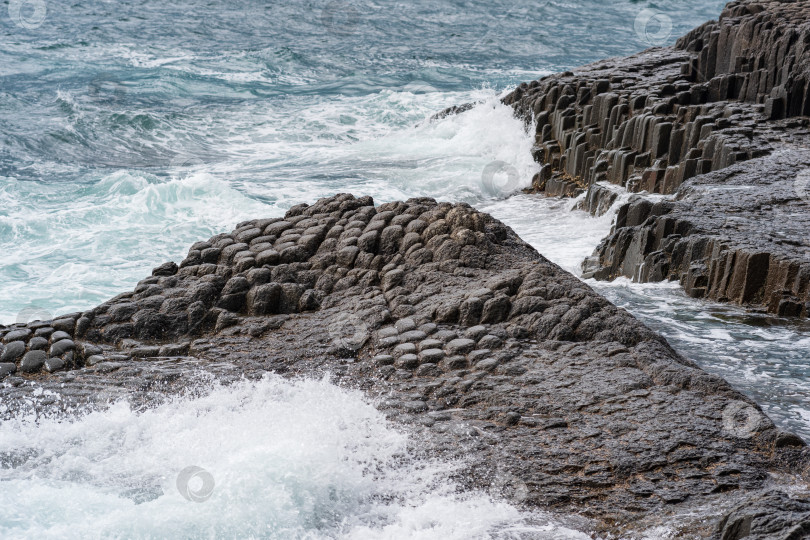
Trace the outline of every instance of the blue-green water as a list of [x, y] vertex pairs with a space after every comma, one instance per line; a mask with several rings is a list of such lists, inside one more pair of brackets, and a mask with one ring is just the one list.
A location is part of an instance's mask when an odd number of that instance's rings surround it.
[[[481, 182], [483, 168], [495, 160], [512, 164], [525, 186], [538, 166], [530, 158], [531, 139], [496, 97], [520, 82], [606, 57], [626, 55], [673, 39], [720, 12], [723, 2], [714, 0], [645, 1], [415, 1], [411, 2], [109, 1], [10, 0], [0, 6], [0, 324], [88, 308], [132, 286], [160, 262], [181, 259], [190, 243], [230, 229], [241, 219], [280, 215], [293, 204], [344, 191], [373, 195], [378, 202], [420, 195], [467, 201], [504, 219], [544, 254], [573, 272], [609, 229], [611, 216], [595, 219], [570, 210], [571, 203], [491, 192]], [[209, 401], [186, 400], [143, 415], [124, 407], [58, 425], [26, 423], [0, 425], [0, 450], [29, 444], [43, 452], [25, 468], [0, 471], [0, 537], [124, 537], [437, 538], [579, 538], [579, 534], [538, 515], [528, 516], [483, 493], [459, 498], [447, 482], [438, 490], [436, 478], [452, 472], [453, 464], [396, 465], [405, 440], [360, 399], [324, 383], [297, 385], [275, 380], [241, 387], [233, 394], [215, 388]], [[621, 282], [591, 285], [665, 334], [678, 349], [755, 398], [780, 425], [810, 436], [810, 386], [806, 371], [807, 326], [750, 319], [741, 311], [692, 301], [671, 285], [643, 286]], [[210, 506], [185, 503], [166, 483], [186, 461], [208, 463], [218, 482]], [[426, 120], [439, 109], [469, 101], [483, 102], [472, 111], [432, 123]], [[134, 485], [164, 494], [139, 505], [129, 493]], [[362, 463], [374, 463], [382, 472], [378, 483], [368, 483]], [[291, 422], [253, 430], [267, 417], [290, 416]], [[230, 423], [244, 428], [244, 434], [220, 429]], [[300, 412], [311, 405], [321, 416]]]
[[11, 0], [0, 7], [0, 254], [0, 322], [11, 322], [33, 311], [62, 312], [86, 309], [130, 287], [156, 264], [181, 257], [190, 244], [252, 216], [276, 215], [295, 203], [346, 190], [370, 194], [380, 201], [419, 193], [475, 202], [492, 198], [480, 190], [480, 170], [493, 159], [505, 159], [527, 173], [530, 163], [514, 146], [521, 133], [504, 107], [473, 132], [454, 120], [428, 127], [423, 121], [438, 109], [465, 101], [489, 98], [526, 80], [608, 56], [624, 55], [647, 47], [660, 29], [653, 18], [647, 34], [637, 34], [635, 21], [647, 9], [658, 10], [674, 27], [665, 42], [719, 13], [721, 0], [672, 1], [659, 4], [640, 2], [487, 1], [348, 2], [343, 0], [278, 2], [246, 1], [102, 1]]

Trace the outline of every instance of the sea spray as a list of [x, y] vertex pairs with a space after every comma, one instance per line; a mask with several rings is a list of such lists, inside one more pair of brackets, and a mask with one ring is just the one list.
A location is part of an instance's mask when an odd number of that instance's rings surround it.
[[484, 538], [585, 539], [589, 537], [558, 524], [542, 514], [522, 513], [509, 503], [482, 492], [461, 493], [449, 477], [463, 464], [416, 457], [411, 446], [420, 444], [392, 424], [357, 391], [341, 389], [325, 379], [291, 381], [269, 375], [258, 381], [241, 381], [225, 387], [214, 383], [208, 391], [174, 399], [138, 413], [123, 399], [106, 408], [59, 419], [18, 418], [0, 424], [0, 496], [0, 535], [4, 538], [250, 538], [455, 539]]
[[[313, 123], [309, 141], [300, 141], [300, 126], [291, 126], [280, 111], [266, 111], [260, 116], [245, 114], [256, 124], [244, 126], [243, 134], [217, 137], [220, 147], [213, 149], [200, 147], [165, 149], [166, 159], [146, 169], [105, 170], [84, 180], [45, 184], [0, 177], [0, 251], [7, 253], [0, 271], [5, 299], [0, 305], [0, 323], [9, 324], [34, 311], [57, 315], [90, 308], [132, 287], [154, 267], [168, 260], [181, 261], [192, 243], [231, 229], [241, 220], [280, 216], [289, 206], [344, 191], [373, 196], [378, 203], [417, 196], [431, 196], [441, 200], [465, 200], [475, 205], [492, 198], [481, 178], [486, 166], [496, 161], [507, 163], [518, 173], [519, 182], [502, 193], [500, 198], [529, 185], [538, 166], [531, 157], [531, 138], [524, 126], [491, 90], [448, 96], [387, 91], [377, 95], [338, 99], [327, 105], [315, 103], [303, 111], [303, 121]], [[480, 100], [480, 105], [467, 113], [431, 122], [431, 113], [458, 100]]]

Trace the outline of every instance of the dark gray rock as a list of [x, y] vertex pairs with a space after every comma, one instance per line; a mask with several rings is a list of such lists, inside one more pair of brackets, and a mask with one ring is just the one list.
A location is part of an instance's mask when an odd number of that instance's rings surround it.
[[418, 342], [426, 338], [427, 336], [425, 332], [418, 330], [412, 330], [410, 331], [404, 332], [399, 335], [400, 342], [412, 342], [410, 343]]
[[13, 374], [16, 372], [17, 368], [15, 363], [0, 363], [0, 380], [4, 379], [8, 376]]
[[393, 350], [393, 356], [398, 357], [407, 354], [414, 354], [417, 352], [417, 348], [415, 344], [406, 342], [396, 346]]
[[395, 358], [391, 355], [380, 354], [382, 355], [376, 355], [372, 360], [375, 365], [379, 366], [383, 366], [390, 365], [394, 364]]
[[52, 343], [53, 341], [54, 343], [58, 341], [67, 339], [71, 339], [72, 336], [66, 332], [62, 331], [57, 331], [52, 333], [50, 337]]
[[102, 362], [106, 360], [105, 359], [102, 355], [92, 355], [87, 357], [86, 357], [85, 361], [87, 366], [93, 366]]
[[464, 354], [472, 351], [475, 346], [475, 341], [471, 339], [465, 338], [458, 338], [448, 342], [445, 347], [448, 355]]
[[75, 344], [72, 340], [64, 339], [53, 344], [50, 349], [49, 354], [52, 357], [60, 356], [67, 352], [75, 349]]
[[442, 349], [445, 343], [440, 340], [434, 339], [426, 339], [422, 341], [418, 344], [419, 351], [430, 349]]
[[48, 358], [46, 353], [47, 352], [40, 350], [26, 352], [20, 364], [20, 370], [24, 373], [35, 373], [40, 371]]
[[[806, 479], [810, 455], [800, 438], [781, 432], [749, 399], [673, 351], [666, 341], [628, 314], [595, 294], [587, 285], [546, 260], [502, 223], [463, 204], [438, 203], [426, 197], [374, 207], [371, 199], [342, 194], [288, 211], [276, 243], [294, 245], [307, 235], [325, 239], [316, 251], [299, 260], [268, 266], [261, 279], [247, 278], [255, 268], [242, 268], [238, 251], [213, 263], [187, 263], [176, 275], [147, 278], [135, 290], [72, 319], [88, 321], [73, 338], [84, 346], [64, 353], [65, 370], [46, 375], [23, 375], [62, 397], [59, 408], [79, 402], [96, 389], [123, 389], [135, 407], [146, 407], [193, 384], [187, 373], [205, 371], [226, 383], [277, 373], [294, 378], [331, 376], [335, 384], [363, 391], [393, 421], [416, 434], [408, 451], [460, 463], [453, 475], [463, 489], [490, 490], [504, 473], [526, 488], [521, 500], [523, 506], [586, 516], [594, 536], [631, 537], [644, 520], [677, 524], [696, 507], [706, 508], [700, 522], [677, 525], [680, 537], [704, 536], [707, 529], [715, 530], [730, 506], [714, 503], [754, 500], [781, 478]], [[337, 253], [366, 234], [378, 234], [404, 214], [405, 237], [395, 253], [360, 250], [346, 266], [337, 263]], [[6, 417], [27, 406], [33, 387], [7, 376], [0, 388]], [[747, 438], [728, 430], [723, 414], [743, 403], [759, 418]], [[141, 313], [157, 313], [152, 306], [171, 298], [187, 299], [166, 309], [159, 337], [145, 337]], [[433, 252], [451, 239], [467, 239], [458, 260], [433, 262]], [[506, 297], [510, 309], [503, 320], [481, 321], [487, 301]], [[238, 244], [236, 236], [251, 228], [271, 228], [277, 221], [213, 237], [207, 244], [225, 249]], [[108, 312], [127, 302], [139, 307], [128, 321], [117, 321]], [[245, 294], [238, 312], [219, 308], [223, 297]], [[313, 309], [301, 300], [308, 290], [319, 291], [319, 305]], [[403, 273], [384, 290], [382, 280], [397, 269]], [[177, 356], [159, 358], [174, 345], [186, 343]], [[438, 306], [455, 306], [455, 318], [445, 316]], [[100, 346], [103, 354], [86, 355], [87, 344]], [[419, 235], [419, 242], [406, 247], [405, 240], [408, 233]], [[399, 343], [403, 333], [416, 341]]]
[[502, 341], [499, 337], [491, 335], [486, 335], [478, 339], [477, 346], [483, 349], [495, 349], [501, 347]]
[[[616, 185], [633, 192], [677, 194], [675, 204], [639, 198], [620, 208], [615, 229], [583, 267], [585, 276], [609, 280], [621, 275], [645, 282], [678, 279], [690, 296], [750, 306], [782, 316], [807, 316], [810, 302], [808, 242], [810, 235], [810, 198], [807, 181], [810, 162], [810, 61], [803, 46], [810, 37], [806, 6], [801, 2], [757, 2], [746, 0], [728, 3], [719, 20], [709, 22], [684, 35], [673, 47], [653, 48], [628, 58], [606, 60], [521, 85], [502, 100], [536, 127], [534, 158], [544, 166], [533, 180], [532, 190], [555, 196], [573, 196], [588, 190], [581, 207], [599, 216], [616, 200]], [[502, 317], [502, 304], [492, 318]], [[513, 315], [526, 306], [512, 306]], [[487, 322], [489, 311], [480, 319]]]
[[13, 341], [6, 344], [0, 355], [0, 362], [14, 362], [22, 356], [26, 349], [26, 344], [22, 341]]
[[399, 356], [395, 362], [395, 367], [402, 369], [410, 370], [414, 369], [419, 366], [419, 359], [416, 354], [404, 354]]
[[161, 347], [157, 346], [142, 346], [140, 347], [136, 347], [130, 350], [129, 353], [133, 358], [144, 358], [155, 357], [159, 356], [161, 351]]
[[42, 327], [36, 329], [34, 333], [34, 337], [42, 337], [47, 339], [51, 336], [54, 331], [53, 327], [48, 326]]
[[95, 355], [102, 355], [103, 349], [97, 345], [92, 344], [88, 343], [81, 343], [80, 347], [84, 356], [87, 357]]
[[63, 318], [53, 321], [50, 325], [56, 330], [60, 330], [69, 334], [72, 336], [75, 327], [76, 318]]
[[65, 368], [67, 362], [61, 358], [56, 357], [52, 357], [46, 359], [44, 366], [46, 371], [50, 373], [54, 373], [61, 370]]
[[395, 328], [400, 332], [407, 332], [415, 330], [417, 326], [414, 320], [410, 318], [404, 318], [398, 320], [395, 325]]
[[26, 341], [32, 333], [30, 329], [26, 328], [22, 329], [16, 329], [9, 332], [3, 337], [3, 342], [8, 343], [16, 341]]
[[763, 540], [782, 539], [786, 540], [810, 538], [810, 500], [791, 497], [782, 492], [773, 491], [751, 499], [739, 506], [723, 517], [718, 527], [718, 532], [720, 540]]
[[47, 350], [49, 342], [47, 338], [41, 337], [34, 337], [29, 340], [28, 345], [29, 350]]
[[620, 208], [613, 231], [583, 266], [585, 276], [606, 280], [625, 275], [641, 282], [678, 280], [690, 296], [757, 307], [782, 316], [808, 316], [807, 305], [810, 299], [810, 197], [802, 198], [795, 185], [803, 171], [810, 171], [810, 145], [807, 149], [756, 159], [715, 172], [694, 177], [681, 186], [674, 201], [654, 204], [641, 197], [635, 198]]
[[441, 349], [424, 349], [419, 354], [419, 360], [423, 363], [428, 363], [435, 364], [440, 362], [444, 357], [444, 351]]
[[166, 262], [152, 270], [152, 276], [172, 276], [176, 274], [178, 270], [177, 264], [173, 262]]
[[247, 296], [247, 304], [248, 312], [254, 315], [264, 315], [278, 312], [279, 304], [281, 296], [281, 286], [277, 283], [270, 283], [253, 287], [249, 292]]

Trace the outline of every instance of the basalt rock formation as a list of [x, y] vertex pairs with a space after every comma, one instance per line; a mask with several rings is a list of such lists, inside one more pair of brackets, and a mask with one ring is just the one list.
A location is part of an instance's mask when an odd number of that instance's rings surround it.
[[810, 174], [810, 152], [788, 149], [773, 155], [694, 178], [682, 186], [674, 200], [652, 202], [639, 196], [620, 208], [613, 231], [598, 247], [594, 256], [583, 264], [584, 276], [608, 279], [622, 275], [644, 282], [679, 280], [689, 296], [752, 306], [782, 316], [808, 316], [810, 310], [810, 205], [800, 197], [797, 188], [797, 172], [806, 169]]
[[[807, 316], [810, 229], [805, 217], [810, 211], [810, 189], [799, 181], [809, 165], [802, 157], [810, 145], [810, 7], [807, 2], [745, 0], [728, 3], [719, 19], [696, 28], [671, 47], [655, 48], [624, 59], [611, 59], [521, 85], [504, 99], [528, 124], [536, 126], [535, 160], [545, 165], [533, 180], [533, 190], [551, 195], [572, 196], [588, 191], [580, 207], [598, 215], [605, 212], [618, 196], [611, 184], [635, 192], [678, 195], [674, 204], [636, 199], [622, 208], [613, 233], [586, 264], [586, 275], [606, 279], [622, 275], [645, 281], [679, 279], [693, 296], [736, 302], [783, 315]], [[785, 212], [796, 215], [791, 226], [781, 227]], [[770, 234], [789, 231], [789, 237], [779, 239]], [[793, 160], [781, 155], [785, 152], [797, 154]]]
[[[39, 409], [66, 407], [123, 389], [138, 390], [136, 399], [177, 389], [192, 368], [226, 379], [268, 373], [313, 377], [329, 372], [337, 382], [364, 390], [392, 420], [410, 426], [414, 452], [464, 461], [461, 485], [494, 490], [517, 503], [582, 515], [593, 532], [627, 534], [664, 523], [696, 537], [740, 538], [739, 531], [769, 534], [810, 522], [806, 501], [787, 496], [776, 477], [807, 475], [810, 453], [801, 438], [778, 430], [753, 402], [677, 353], [661, 337], [544, 258], [500, 222], [463, 204], [440, 203], [425, 198], [374, 206], [371, 199], [340, 195], [291, 209], [284, 218], [248, 221], [233, 231], [193, 245], [185, 261], [161, 265], [134, 289], [84, 313], [0, 330], [5, 364], [0, 392], [6, 416], [16, 414], [39, 395], [57, 396]], [[783, 521], [763, 520], [760, 513], [776, 496], [795, 501], [788, 510], [773, 510]], [[692, 518], [694, 507], [710, 505], [709, 517]]]
[[768, 154], [788, 141], [797, 144], [808, 142], [807, 131], [795, 128], [807, 127], [810, 110], [810, 24], [806, 2], [731, 1], [717, 21], [708, 22], [680, 39], [674, 47], [654, 48], [631, 57], [598, 62], [582, 68], [523, 84], [502, 100], [536, 126], [536, 158], [548, 167], [536, 178], [536, 188], [555, 194], [572, 192], [602, 181], [625, 186], [628, 190], [672, 194], [686, 179]]

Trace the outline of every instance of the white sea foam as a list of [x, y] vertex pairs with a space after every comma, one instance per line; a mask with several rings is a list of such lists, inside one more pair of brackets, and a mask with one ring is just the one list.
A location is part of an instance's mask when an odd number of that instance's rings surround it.
[[201, 173], [168, 179], [122, 171], [106, 175], [93, 185], [61, 184], [34, 184], [6, 178], [0, 180], [0, 252], [4, 252], [3, 279], [3, 301], [0, 305], [0, 322], [13, 322], [34, 310], [56, 314], [85, 309], [124, 290], [130, 289], [160, 260], [181, 260], [191, 238], [206, 238], [222, 230], [224, 224], [274, 211], [262, 203], [245, 196], [223, 180]]
[[483, 210], [491, 213], [513, 228], [518, 235], [534, 247], [543, 255], [574, 275], [582, 275], [581, 265], [585, 258], [591, 255], [598, 244], [610, 231], [615, 215], [616, 210], [627, 198], [627, 194], [622, 194], [613, 205], [612, 209], [601, 216], [596, 217], [576, 208], [584, 195], [576, 199], [547, 198], [542, 196], [517, 195], [506, 200], [493, 202], [482, 206]]
[[[211, 118], [214, 128], [226, 133], [227, 123], [243, 125], [216, 138], [216, 148], [205, 151], [185, 141], [185, 133], [194, 131], [193, 126], [177, 125], [178, 133], [166, 133], [165, 152], [177, 155], [158, 172], [129, 169], [103, 174], [90, 183], [59, 182], [43, 184], [0, 177], [0, 252], [6, 253], [0, 273], [4, 301], [0, 303], [0, 323], [16, 322], [32, 311], [57, 314], [86, 309], [132, 287], [153, 267], [168, 260], [181, 261], [190, 243], [230, 230], [241, 220], [281, 215], [290, 206], [340, 192], [372, 195], [378, 202], [422, 196], [479, 203], [506, 195], [528, 185], [538, 166], [531, 158], [531, 138], [493, 91], [483, 90], [477, 92], [416, 94], [406, 91], [386, 91], [367, 96], [294, 105], [303, 107], [294, 115], [288, 110], [244, 110], [238, 118]], [[505, 190], [493, 194], [481, 177], [491, 162], [506, 163], [516, 174], [513, 184], [503, 173], [491, 183], [508, 183]], [[426, 121], [433, 112], [451, 104], [470, 100], [484, 102], [469, 112], [434, 122]]]
[[[466, 539], [475, 538], [588, 539], [586, 535], [557, 524], [546, 515], [525, 513], [484, 493], [460, 493], [448, 477], [457, 467], [452, 463], [408, 458], [408, 437], [388, 423], [380, 412], [357, 392], [341, 389], [325, 380], [289, 381], [271, 375], [260, 381], [238, 383], [230, 387], [215, 386], [205, 397], [183, 398], [138, 414], [122, 401], [105, 411], [60, 421], [23, 418], [0, 424], [0, 538], [239, 538]], [[197, 503], [186, 500], [176, 486], [179, 472], [192, 465], [210, 473], [214, 486], [207, 501]], [[202, 496], [199, 478], [190, 490]], [[8, 462], [12, 455], [17, 457], [13, 469]]]

